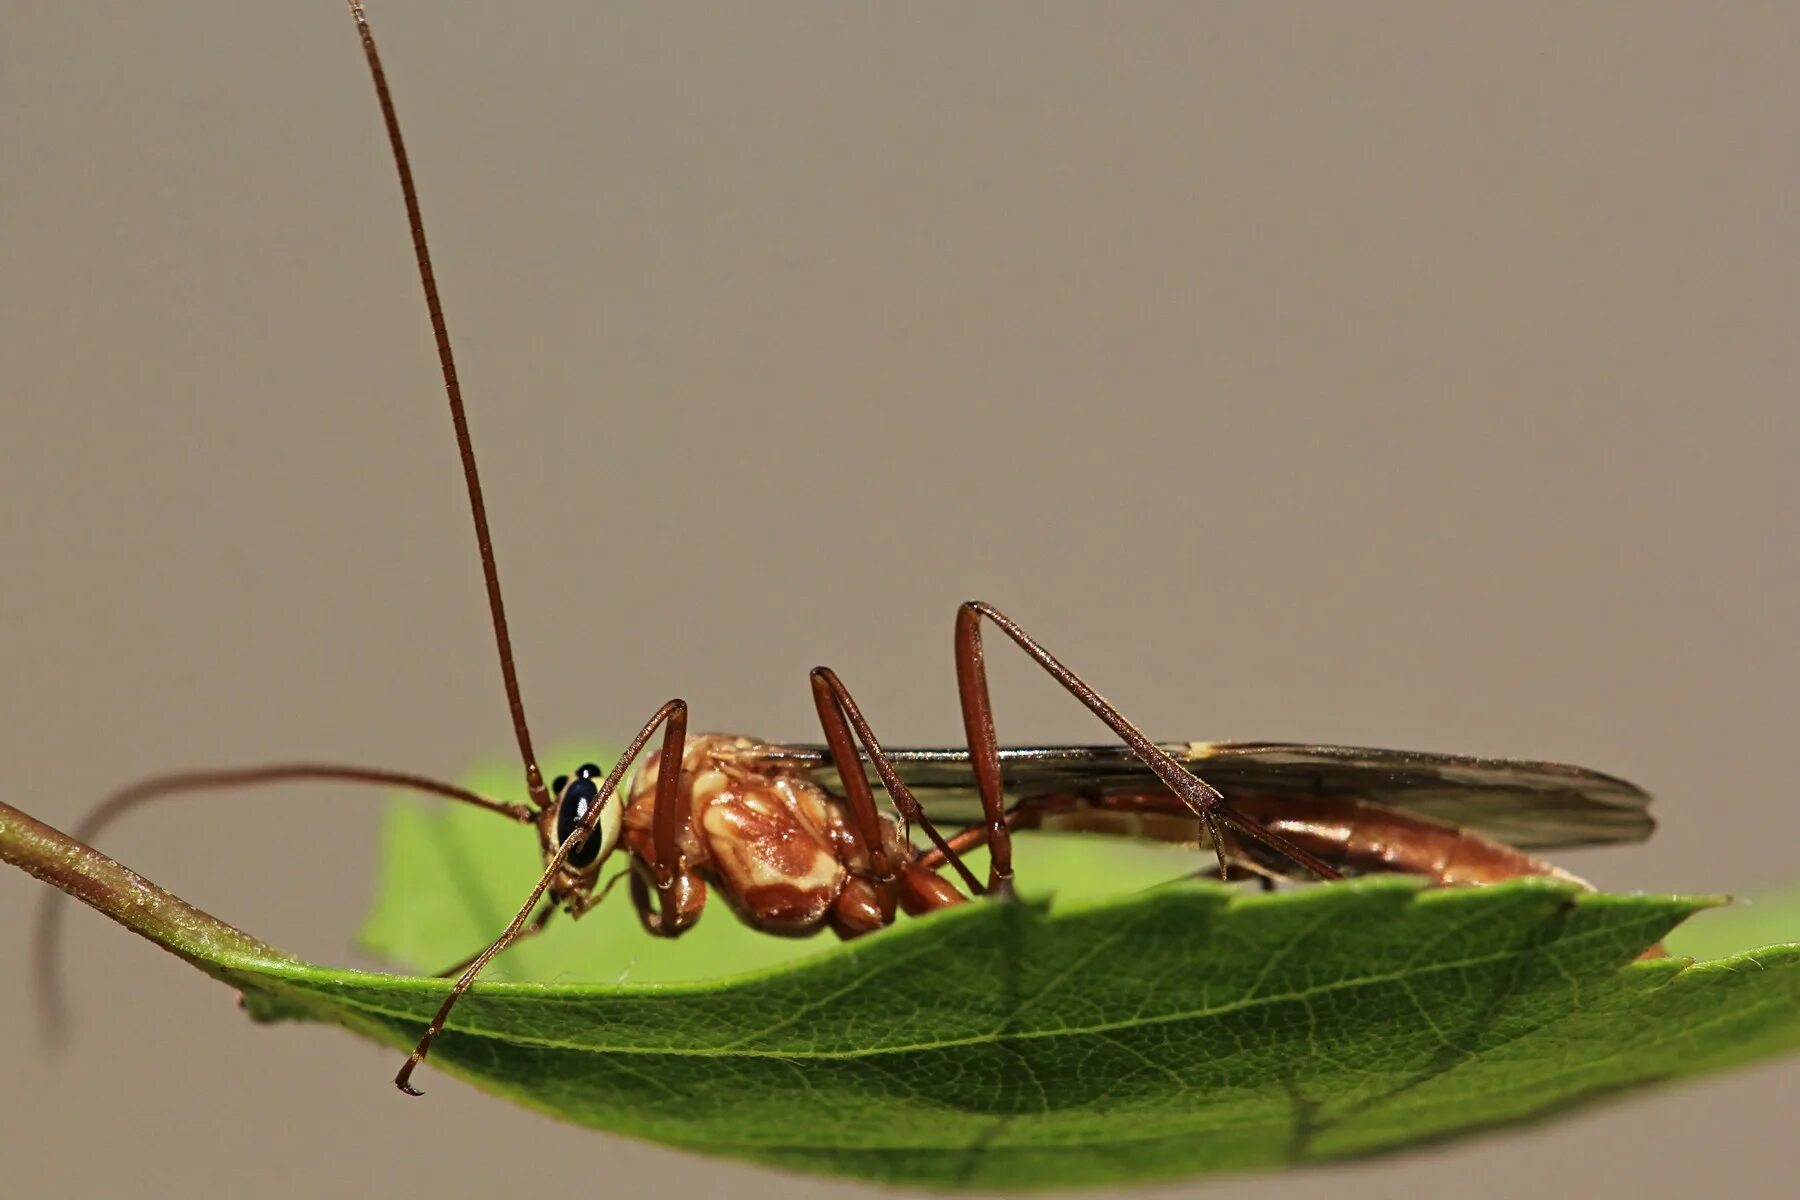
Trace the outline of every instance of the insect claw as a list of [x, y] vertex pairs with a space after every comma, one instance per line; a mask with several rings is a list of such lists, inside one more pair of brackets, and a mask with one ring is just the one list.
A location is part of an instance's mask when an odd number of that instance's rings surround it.
[[412, 1072], [419, 1060], [410, 1058], [395, 1077], [394, 1082], [398, 1090], [411, 1097], [419, 1097], [424, 1094], [421, 1090], [414, 1088], [409, 1081]]

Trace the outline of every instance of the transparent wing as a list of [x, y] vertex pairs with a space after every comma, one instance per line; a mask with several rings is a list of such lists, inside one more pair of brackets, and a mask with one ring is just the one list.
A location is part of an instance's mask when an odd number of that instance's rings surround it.
[[[1641, 841], [1654, 830], [1647, 793], [1625, 780], [1566, 764], [1365, 748], [1270, 742], [1166, 743], [1162, 748], [1228, 797], [1236, 793], [1282, 798], [1327, 795], [1359, 798], [1467, 829], [1520, 849], [1538, 850]], [[1155, 776], [1124, 746], [1002, 748], [1003, 774], [1010, 798], [1055, 794], [1096, 795], [1161, 790]], [[979, 807], [966, 748], [888, 750], [901, 776], [933, 815], [949, 821], [977, 819]], [[808, 773], [835, 791], [840, 781], [825, 747], [763, 745], [753, 752], [759, 760]]]

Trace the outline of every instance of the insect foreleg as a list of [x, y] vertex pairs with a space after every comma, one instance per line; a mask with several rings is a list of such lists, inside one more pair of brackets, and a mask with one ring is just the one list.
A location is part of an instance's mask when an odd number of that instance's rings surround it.
[[[687, 712], [685, 704], [675, 700], [679, 707], [671, 712], [665, 733], [654, 799], [652, 836], [654, 877], [652, 881], [657, 895], [661, 930], [672, 936], [697, 917], [697, 910], [683, 904], [685, 889], [677, 886], [681, 876], [680, 837], [685, 808], [680, 786], [682, 769], [685, 759]], [[654, 727], [654, 719], [645, 732]]]
[[[540, 911], [537, 917], [514, 937], [512, 944], [515, 945], [542, 932], [559, 908], [559, 899], [553, 892], [549, 898], [550, 902]], [[458, 963], [434, 973], [436, 978], [451, 978], [459, 975], [475, 962], [481, 952], [476, 953]]]
[[[462, 973], [393, 1081], [398, 1088], [411, 1096], [423, 1094], [409, 1084], [412, 1073], [427, 1054], [457, 1001], [471, 986], [489, 961], [517, 939], [540, 900], [561, 872], [570, 855], [594, 834], [602, 815], [614, 797], [621, 780], [657, 728], [666, 724], [663, 753], [673, 755], [672, 762], [680, 763], [685, 736], [687, 708], [684, 700], [672, 699], [661, 706], [637, 733], [599, 788], [580, 824], [557, 847], [536, 884], [506, 929]], [[658, 819], [669, 805], [665, 804], [664, 788], [673, 793], [673, 785], [658, 780]], [[663, 772], [664, 776], [678, 779], [678, 772]]]

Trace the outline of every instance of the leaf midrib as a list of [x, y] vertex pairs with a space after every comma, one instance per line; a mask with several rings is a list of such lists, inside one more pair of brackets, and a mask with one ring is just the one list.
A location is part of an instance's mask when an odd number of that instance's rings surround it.
[[[1443, 961], [1323, 984], [1301, 991], [1252, 996], [1209, 1007], [1057, 1029], [999, 1030], [952, 1038], [875, 1047], [830, 1050], [792, 1049], [661, 1047], [565, 1042], [521, 1031], [500, 1031], [459, 1022], [450, 1032], [542, 1048], [597, 1054], [633, 1054], [666, 1057], [799, 1059], [840, 1061], [986, 1045], [1060, 1038], [1092, 1037], [1124, 1030], [1219, 1018], [1234, 1013], [1285, 1004], [1306, 1003], [1314, 997], [1403, 982], [1423, 976], [1467, 969], [1512, 960], [1524, 960], [1593, 939], [1617, 939], [1617, 927], [1603, 927], [1567, 935], [1556, 942]], [[321, 987], [306, 978], [282, 977], [282, 984], [377, 1017], [409, 1021], [418, 1019], [416, 1013], [388, 1008], [358, 996], [346, 996]], [[1671, 971], [1663, 987], [1702, 964], [1691, 961], [1670, 970], [1670, 959], [1640, 964], [1627, 964], [1620, 970]], [[508, 988], [530, 987], [511, 983]]]

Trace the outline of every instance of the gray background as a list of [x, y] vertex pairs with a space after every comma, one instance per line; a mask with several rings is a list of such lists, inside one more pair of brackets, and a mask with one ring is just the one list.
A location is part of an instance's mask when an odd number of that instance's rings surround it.
[[[538, 738], [624, 735], [664, 696], [688, 695], [700, 726], [796, 737], [813, 731], [804, 670], [837, 665], [892, 743], [955, 737], [949, 616], [968, 595], [1003, 604], [1158, 735], [1311, 739], [1568, 758], [1623, 773], [1658, 792], [1663, 829], [1648, 847], [1569, 859], [1612, 888], [1751, 890], [1793, 880], [1792, 692], [1800, 670], [1794, 542], [1800, 149], [1792, 80], [1800, 23], [1793, 6], [988, 6], [638, 8], [386, 2], [375, 10], [416, 157], [460, 350]], [[6, 798], [61, 824], [129, 777], [160, 768], [314, 755], [451, 773], [510, 744], [448, 430], [371, 93], [346, 15], [322, 0], [309, 4], [7, 5], [0, 47], [4, 550], [1, 781]], [[443, 1080], [418, 1104], [392, 1093], [393, 1054], [324, 1028], [250, 1026], [219, 987], [91, 916], [71, 922], [77, 1040], [60, 1063], [31, 1054], [22, 952], [37, 885], [2, 872], [0, 1153], [11, 1194], [277, 1195], [664, 1186], [805, 1199], [845, 1191], [565, 1128]], [[1212, 1186], [1215, 1197], [1775, 1194], [1791, 1150], [1800, 1065], [1791, 1062], [1408, 1158]], [[181, 894], [292, 951], [339, 963], [371, 884], [375, 814], [366, 797], [317, 790], [191, 801], [119, 827], [107, 848]], [[1001, 656], [996, 687], [1003, 736], [1082, 741], [1096, 732], [1067, 699]]]

